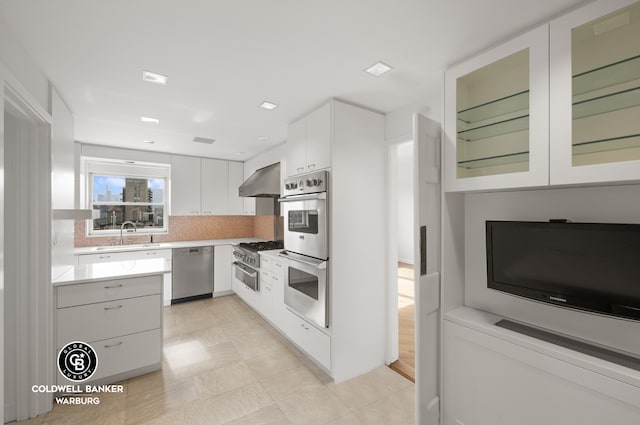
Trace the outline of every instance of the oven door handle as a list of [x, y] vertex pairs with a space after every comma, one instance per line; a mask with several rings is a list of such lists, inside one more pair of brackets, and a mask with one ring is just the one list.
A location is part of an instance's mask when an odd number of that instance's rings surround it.
[[326, 200], [326, 192], [322, 192], [318, 193], [298, 195], [294, 195], [286, 197], [280, 198], [279, 197], [278, 202], [291, 202], [303, 200]]
[[233, 264], [236, 268], [252, 278], [257, 276], [258, 272], [254, 270], [251, 270], [249, 267], [245, 266], [238, 262], [233, 262]]
[[308, 265], [316, 269], [322, 270], [327, 268], [327, 261], [323, 261], [319, 263], [315, 263], [310, 261], [306, 261], [302, 259], [298, 258], [293, 258], [290, 256], [285, 253], [287, 252], [282, 252], [278, 253], [279, 258], [280, 257], [286, 258], [294, 262], [297, 262]]

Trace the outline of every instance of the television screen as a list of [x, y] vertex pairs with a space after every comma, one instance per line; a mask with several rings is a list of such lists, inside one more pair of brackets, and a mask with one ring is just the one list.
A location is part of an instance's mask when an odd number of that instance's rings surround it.
[[547, 302], [624, 317], [640, 319], [640, 224], [611, 224], [551, 222], [486, 221], [488, 287], [510, 293]]

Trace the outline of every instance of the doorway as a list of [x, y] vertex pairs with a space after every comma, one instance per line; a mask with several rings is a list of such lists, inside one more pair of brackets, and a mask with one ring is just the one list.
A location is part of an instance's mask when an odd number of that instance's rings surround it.
[[28, 419], [51, 409], [51, 395], [31, 391], [33, 385], [49, 384], [53, 375], [51, 356], [53, 352], [52, 329], [52, 297], [50, 257], [51, 246], [50, 161], [50, 145], [51, 121], [50, 116], [32, 101], [17, 84], [4, 80], [2, 116], [4, 167], [4, 221], [3, 225], [4, 273], [2, 373], [3, 377], [3, 422]]
[[390, 282], [396, 282], [396, 285], [390, 285], [390, 295], [396, 304], [390, 308], [390, 330], [393, 347], [390, 357], [390, 367], [398, 373], [415, 382], [415, 314], [414, 253], [414, 176], [413, 171], [414, 157], [414, 148], [412, 140], [390, 145], [389, 150], [389, 188], [390, 200], [389, 204], [390, 230]]

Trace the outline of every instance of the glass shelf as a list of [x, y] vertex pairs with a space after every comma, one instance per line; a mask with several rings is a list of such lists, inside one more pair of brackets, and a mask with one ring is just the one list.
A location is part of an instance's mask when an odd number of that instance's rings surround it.
[[458, 132], [458, 139], [465, 141], [472, 141], [484, 139], [517, 132], [521, 131], [528, 130], [529, 126], [529, 115], [522, 116], [502, 121]]
[[573, 119], [577, 119], [633, 107], [640, 106], [640, 87], [630, 89], [591, 99], [579, 102], [573, 103]]
[[459, 111], [457, 115], [458, 119], [468, 124], [516, 112], [527, 111], [529, 107], [529, 90], [524, 91], [463, 110]]
[[636, 56], [618, 62], [581, 73], [573, 76], [573, 94], [578, 95], [590, 92], [596, 90], [635, 80], [640, 78], [640, 56]]
[[633, 135], [590, 141], [576, 143], [572, 145], [572, 151], [574, 155], [578, 155], [625, 149], [636, 148], [640, 148], [640, 134], [633, 134]]
[[501, 165], [513, 164], [517, 163], [528, 162], [529, 158], [529, 151], [525, 152], [520, 152], [508, 154], [475, 159], [472, 160], [458, 161], [457, 165], [462, 168], [469, 169], [473, 169]]

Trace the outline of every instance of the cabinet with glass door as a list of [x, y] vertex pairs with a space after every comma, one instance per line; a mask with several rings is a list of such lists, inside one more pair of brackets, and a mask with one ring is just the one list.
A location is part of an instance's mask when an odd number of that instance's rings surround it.
[[548, 26], [545, 25], [475, 57], [447, 71], [445, 85], [445, 131], [446, 135], [445, 156], [445, 183], [447, 191], [485, 190], [522, 187], [543, 186], [548, 184]]
[[551, 47], [550, 54], [551, 76], [550, 184], [573, 184], [640, 180], [640, 2], [625, 0], [600, 0], [559, 18], [552, 22], [550, 27]]

